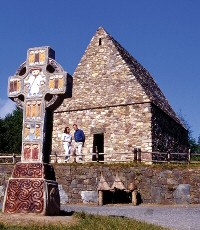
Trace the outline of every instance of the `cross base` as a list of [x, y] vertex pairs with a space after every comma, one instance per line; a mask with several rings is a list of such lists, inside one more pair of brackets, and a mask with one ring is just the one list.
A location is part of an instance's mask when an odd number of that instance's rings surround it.
[[4, 198], [3, 211], [5, 213], [34, 213], [44, 215], [58, 215], [60, 211], [60, 199], [58, 187], [58, 183], [54, 180], [53, 176], [54, 175], [53, 167], [47, 164], [39, 163], [17, 163], [14, 168], [11, 178], [9, 179], [6, 191]]

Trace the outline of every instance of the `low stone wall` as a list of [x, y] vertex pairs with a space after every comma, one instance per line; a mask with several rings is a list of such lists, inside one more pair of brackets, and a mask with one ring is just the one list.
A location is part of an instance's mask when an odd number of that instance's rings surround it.
[[[200, 183], [200, 168], [195, 168], [183, 167], [171, 169], [164, 169], [160, 166], [139, 166], [115, 165], [108, 166], [99, 164], [95, 165], [63, 165], [55, 164], [54, 167], [60, 190], [61, 199], [61, 203], [92, 203], [97, 204], [98, 193], [97, 189], [101, 175], [111, 188], [117, 175], [125, 187], [127, 189], [132, 182], [137, 186], [138, 193], [142, 203], [167, 204], [200, 204], [200, 195], [199, 191]], [[11, 165], [6, 166], [4, 165], [0, 165], [0, 186], [1, 198], [2, 198], [6, 183], [11, 174], [13, 166]]]
[[87, 165], [74, 166], [56, 165], [54, 166], [58, 183], [62, 186], [63, 190], [67, 196], [66, 202], [73, 203], [97, 203], [97, 189], [100, 178], [102, 174], [110, 187], [111, 187], [115, 180], [117, 174], [127, 189], [132, 182], [137, 185], [137, 189], [141, 199], [141, 202], [145, 203], [168, 204], [200, 204], [200, 198], [199, 190], [200, 182], [200, 168], [198, 169], [185, 168], [163, 169], [160, 167], [155, 168], [151, 166], [134, 167], [120, 166], [85, 166]]
[[0, 201], [2, 201], [5, 193], [6, 185], [7, 187], [7, 182], [12, 173], [13, 169], [13, 165], [11, 164], [9, 165], [0, 165]]

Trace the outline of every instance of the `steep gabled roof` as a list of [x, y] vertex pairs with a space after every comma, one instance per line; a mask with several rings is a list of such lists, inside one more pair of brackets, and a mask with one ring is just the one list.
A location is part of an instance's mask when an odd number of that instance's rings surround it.
[[181, 124], [181, 123], [175, 112], [173, 110], [169, 104], [166, 98], [148, 71], [131, 55], [107, 32], [101, 27], [97, 30], [96, 34], [97, 33], [99, 32], [102, 34], [106, 35], [113, 43], [120, 54], [122, 58], [128, 66], [133, 74], [137, 80], [141, 85], [151, 101], [153, 103], [161, 109], [172, 118], [176, 121]]
[[82, 57], [73, 75], [73, 92], [71, 98], [67, 98], [57, 110], [58, 111], [66, 111], [84, 109], [97, 108], [111, 106], [128, 105], [132, 104], [147, 103], [151, 102], [177, 122], [183, 126], [176, 114], [173, 110], [162, 92], [148, 71], [130, 54], [108, 33], [101, 27], [100, 27], [93, 36]]

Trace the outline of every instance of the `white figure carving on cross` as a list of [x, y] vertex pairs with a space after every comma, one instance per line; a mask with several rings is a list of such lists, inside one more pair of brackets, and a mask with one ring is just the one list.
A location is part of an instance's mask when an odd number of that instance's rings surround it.
[[24, 83], [25, 85], [27, 84], [29, 90], [28, 95], [29, 96], [37, 96], [39, 94], [41, 95], [40, 91], [40, 87], [45, 84], [46, 80], [46, 78], [44, 74], [41, 69], [42, 68], [33, 68], [35, 69], [31, 69], [30, 74], [24, 79]]

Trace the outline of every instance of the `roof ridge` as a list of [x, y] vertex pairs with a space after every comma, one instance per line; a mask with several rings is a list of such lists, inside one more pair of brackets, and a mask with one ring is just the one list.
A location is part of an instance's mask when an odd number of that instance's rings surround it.
[[183, 126], [184, 126], [169, 103], [165, 96], [149, 72], [149, 71], [144, 68], [125, 48], [123, 48], [121, 44], [117, 41], [108, 33], [107, 33], [109, 37], [113, 42], [118, 51], [123, 59], [126, 63], [131, 71], [144, 89], [147, 94], [152, 102], [160, 108], [165, 112], [177, 122]]

